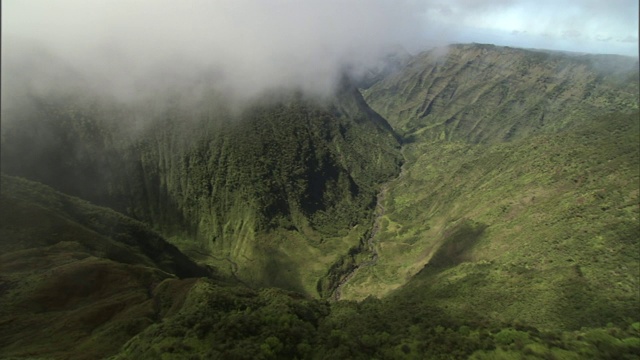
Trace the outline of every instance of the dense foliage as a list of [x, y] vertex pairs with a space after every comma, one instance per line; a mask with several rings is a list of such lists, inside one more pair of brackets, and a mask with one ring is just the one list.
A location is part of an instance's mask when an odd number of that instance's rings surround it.
[[550, 135], [541, 135], [508, 143], [480, 146], [457, 142], [414, 145], [405, 152], [416, 156], [415, 163], [396, 181], [389, 185], [380, 230], [375, 239], [379, 257], [376, 266], [362, 267], [342, 292], [344, 299], [362, 299], [371, 294], [382, 296], [407, 283], [398, 293], [399, 297], [411, 296], [448, 308], [449, 312], [462, 315], [470, 308], [506, 321], [521, 321], [546, 329], [604, 325], [608, 323], [638, 318], [640, 258], [638, 200], [640, 180], [640, 132], [637, 113], [629, 115], [616, 114], [592, 119], [565, 131]]
[[638, 110], [638, 91], [640, 85], [637, 59], [613, 55], [585, 55], [520, 49], [477, 44], [462, 44], [431, 50], [413, 57], [406, 67], [380, 81], [363, 93], [370, 106], [388, 120], [394, 129], [411, 141], [450, 140], [474, 143], [487, 143], [522, 138], [541, 132], [555, 132], [583, 119], [615, 111], [626, 112]]
[[25, 97], [19, 106], [3, 107], [0, 212], [0, 358], [13, 359], [326, 359], [635, 359], [640, 357], [640, 225], [640, 137], [637, 60], [619, 57], [571, 55], [479, 45], [461, 45], [392, 61], [389, 67], [363, 81], [367, 102], [346, 79], [332, 99], [311, 99], [293, 92], [278, 92], [237, 109], [218, 90], [167, 93], [126, 103], [77, 92]]
[[639, 322], [622, 327], [611, 326], [601, 329], [584, 329], [573, 332], [541, 332], [534, 328], [518, 324], [493, 324], [482, 322], [480, 317], [469, 318], [463, 321], [449, 318], [439, 309], [405, 301], [386, 302], [371, 298], [359, 303], [342, 301], [332, 304], [306, 299], [296, 294], [274, 289], [255, 291], [240, 287], [225, 287], [201, 280], [191, 291], [183, 309], [176, 315], [159, 324], [151, 326], [124, 346], [117, 359], [137, 358], [142, 359], [183, 359], [233, 358], [238, 359], [425, 359], [501, 359], [578, 359], [582, 358], [607, 359], [631, 359], [640, 354]]
[[[314, 101], [297, 94], [285, 94], [263, 99], [242, 110], [226, 109], [215, 93], [198, 101], [175, 95], [161, 105], [152, 103], [118, 104], [86, 96], [31, 99], [30, 108], [16, 115], [3, 127], [2, 168], [4, 172], [46, 183], [60, 190], [115, 209], [151, 225], [190, 255], [256, 285], [277, 286], [317, 295], [331, 290], [318, 283], [350, 249], [358, 249], [370, 221], [379, 184], [397, 174], [401, 160], [397, 139], [387, 122], [369, 109], [357, 89], [346, 82], [334, 99]], [[301, 274], [301, 279], [292, 279], [291, 273]]]

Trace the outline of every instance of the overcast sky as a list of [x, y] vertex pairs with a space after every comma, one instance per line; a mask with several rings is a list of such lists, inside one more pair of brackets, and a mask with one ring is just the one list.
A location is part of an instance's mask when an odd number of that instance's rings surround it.
[[25, 62], [19, 57], [38, 44], [65, 63], [119, 89], [132, 88], [136, 78], [152, 77], [160, 71], [169, 79], [185, 78], [207, 69], [218, 82], [227, 85], [232, 92], [259, 92], [271, 86], [297, 86], [306, 90], [323, 92], [333, 87], [343, 67], [374, 66], [380, 54], [396, 43], [413, 52], [453, 42], [475, 42], [570, 51], [638, 55], [638, 0], [274, 0], [3, 0], [2, 5], [2, 40], [3, 71], [11, 72], [10, 64]]

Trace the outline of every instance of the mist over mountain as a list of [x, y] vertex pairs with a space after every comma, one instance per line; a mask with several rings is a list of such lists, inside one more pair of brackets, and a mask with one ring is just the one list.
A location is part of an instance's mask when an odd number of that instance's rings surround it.
[[25, 77], [33, 89], [59, 89], [61, 72], [71, 75], [63, 86], [72, 88], [78, 80], [90, 84], [93, 89], [123, 99], [144, 97], [151, 92], [185, 86], [206, 78], [207, 83], [236, 98], [245, 99], [254, 97], [269, 89], [299, 89], [316, 96], [326, 96], [336, 89], [344, 72], [348, 69], [355, 75], [377, 65], [390, 47], [399, 44], [410, 46], [423, 41], [418, 19], [422, 6], [410, 1], [394, 2], [384, 0], [366, 1], [317, 1], [268, 3], [244, 0], [240, 1], [194, 1], [183, 7], [170, 6], [172, 2], [101, 2], [90, 4], [79, 1], [65, 1], [54, 4], [42, 2], [31, 9], [28, 4], [19, 3], [3, 4], [4, 11], [15, 16], [6, 16], [6, 30], [3, 34], [3, 82], [5, 88], [15, 86], [14, 82], [25, 82], [14, 77]]
[[[151, 225], [165, 235], [193, 250], [214, 255], [214, 263], [250, 283], [281, 286], [312, 294], [331, 290], [320, 283], [334, 262], [338, 262], [351, 247], [356, 248], [367, 227], [353, 227], [369, 218], [378, 184], [395, 176], [401, 162], [398, 138], [387, 122], [368, 107], [357, 89], [345, 78], [341, 90], [329, 100], [309, 100], [305, 95], [286, 93], [266, 97], [237, 113], [229, 110], [215, 93], [198, 102], [180, 93], [163, 99], [167, 103], [129, 106], [92, 97], [34, 97], [18, 118], [3, 125], [2, 172], [47, 183], [61, 191], [110, 207]], [[283, 269], [303, 274], [299, 284], [283, 274]], [[310, 274], [297, 268], [311, 263], [316, 267]], [[325, 252], [324, 248], [331, 249], [324, 258], [314, 258], [315, 252]], [[131, 126], [142, 123], [148, 126], [135, 129]]]

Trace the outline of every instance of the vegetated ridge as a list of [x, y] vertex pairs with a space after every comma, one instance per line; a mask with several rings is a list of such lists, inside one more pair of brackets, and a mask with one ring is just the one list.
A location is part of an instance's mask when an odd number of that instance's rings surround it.
[[475, 44], [466, 44], [434, 49], [414, 56], [403, 70], [394, 73], [364, 91], [365, 99], [372, 108], [388, 120], [394, 129], [410, 141], [421, 139], [432, 140], [460, 140], [473, 143], [481, 143], [509, 140], [545, 131], [553, 132], [596, 115], [618, 111], [627, 112], [638, 109], [638, 59], [614, 55], [576, 55]]
[[187, 278], [204, 277], [220, 278], [214, 269], [200, 267], [145, 225], [115, 212], [57, 192], [47, 186], [22, 179], [1, 175], [0, 203], [0, 356], [39, 354], [57, 358], [95, 359], [113, 354], [132, 336], [167, 315], [184, 301], [179, 293], [193, 285], [194, 280], [182, 280]]
[[395, 176], [401, 163], [397, 138], [388, 123], [368, 107], [357, 90], [345, 79], [335, 98], [322, 101], [310, 100], [299, 94], [285, 93], [256, 101], [239, 113], [226, 109], [215, 91], [197, 101], [170, 94], [166, 103], [155, 105], [148, 103], [120, 104], [100, 98], [64, 96], [47, 98], [34, 97], [23, 112], [13, 112], [7, 125], [3, 127], [2, 170], [7, 173], [43, 182], [57, 189], [112, 208], [149, 224], [189, 254], [255, 285], [280, 287], [315, 295], [328, 296], [338, 275], [329, 273], [330, 269], [340, 269], [335, 264], [355, 261], [352, 257], [360, 251], [362, 240], [369, 228], [379, 184]]
[[[24, 107], [7, 112], [13, 121], [2, 121], [2, 172], [37, 181], [121, 212], [100, 208], [37, 183], [3, 175], [0, 230], [3, 253], [0, 265], [0, 356], [23, 358], [38, 356], [58, 358], [299, 358], [480, 359], [505, 358], [634, 358], [640, 351], [640, 317], [638, 313], [638, 189], [639, 185], [638, 70], [628, 58], [568, 55], [479, 45], [460, 45], [411, 57], [405, 67], [372, 77], [364, 96], [346, 81], [333, 99], [318, 101], [293, 93], [280, 93], [254, 103], [239, 113], [224, 106], [224, 97], [214, 90], [198, 99], [177, 94], [130, 104], [79, 93], [27, 98]], [[166, 236], [200, 266], [157, 234]], [[318, 300], [337, 293], [343, 301]]]
[[[585, 325], [599, 326], [615, 319], [637, 318], [638, 283], [638, 188], [640, 184], [638, 157], [638, 69], [628, 67], [614, 76], [589, 56], [578, 57], [480, 45], [452, 46], [449, 53], [436, 57], [435, 52], [418, 55], [403, 73], [398, 73], [371, 87], [367, 92], [371, 105], [406, 133], [410, 140], [404, 150], [408, 160], [406, 176], [390, 183], [385, 203], [386, 213], [376, 240], [378, 257], [377, 266], [360, 270], [341, 291], [344, 299], [362, 299], [372, 294], [383, 297], [396, 288], [398, 296], [416, 296], [447, 307], [453, 314], [478, 311], [509, 321], [518, 319], [542, 328], [578, 328]], [[501, 119], [493, 121], [486, 103], [475, 99], [494, 97], [492, 81], [461, 82], [457, 79], [483, 78], [476, 66], [492, 68], [507, 63], [511, 96], [502, 101], [515, 102], [522, 90], [522, 106], [501, 107]], [[451, 98], [451, 90], [457, 94], [445, 109], [412, 119], [412, 126], [402, 122], [405, 110], [424, 100], [436, 104]], [[533, 74], [546, 77], [559, 63], [562, 67], [556, 81], [565, 84], [565, 94], [553, 98], [541, 88], [528, 86], [538, 83]], [[406, 91], [378, 98], [385, 92], [416, 80], [414, 74], [424, 63], [431, 76]], [[509, 142], [495, 122], [518, 118]], [[466, 109], [456, 115], [458, 125], [434, 124], [462, 106]], [[545, 98], [545, 118], [555, 120], [540, 124], [535, 99]], [[579, 79], [592, 79], [591, 95], [573, 94], [581, 89]], [[534, 61], [523, 77], [510, 72]], [[473, 131], [461, 124], [475, 123]], [[488, 73], [495, 77], [505, 77], [503, 73]], [[433, 88], [440, 81], [449, 85]]]

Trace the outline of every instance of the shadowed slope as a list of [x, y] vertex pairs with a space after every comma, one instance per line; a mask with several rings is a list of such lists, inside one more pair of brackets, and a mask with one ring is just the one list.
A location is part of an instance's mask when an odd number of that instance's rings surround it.
[[199, 99], [176, 93], [146, 103], [120, 104], [103, 99], [91, 98], [90, 94], [35, 98], [20, 111], [14, 109], [6, 115], [11, 121], [3, 123], [2, 168], [6, 173], [37, 180], [69, 193], [112, 208], [147, 223], [189, 254], [256, 285], [279, 286], [312, 294], [317, 294], [317, 283], [341, 257], [358, 245], [369, 224], [379, 184], [397, 173], [401, 160], [397, 138], [386, 121], [368, 107], [358, 90], [345, 80], [334, 98], [314, 101], [292, 92], [277, 92], [236, 111], [229, 110], [217, 91], [204, 92]]
[[45, 355], [60, 358], [94, 359], [114, 352], [129, 338], [164, 316], [169, 309], [163, 309], [162, 300], [179, 308], [182, 294], [193, 284], [193, 280], [181, 280], [177, 277], [206, 276], [211, 272], [198, 266], [144, 225], [114, 212], [56, 192], [46, 186], [24, 180], [2, 175], [2, 191], [0, 195], [0, 338], [0, 355]]

